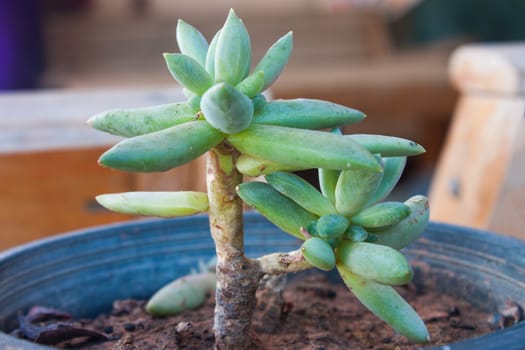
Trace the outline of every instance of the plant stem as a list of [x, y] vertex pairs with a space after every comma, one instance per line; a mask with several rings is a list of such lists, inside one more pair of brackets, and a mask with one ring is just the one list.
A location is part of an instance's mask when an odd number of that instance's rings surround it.
[[217, 278], [216, 301], [214, 325], [216, 349], [225, 350], [250, 349], [249, 329], [256, 302], [255, 293], [262, 275], [258, 263], [245, 257], [243, 246], [243, 214], [242, 201], [236, 193], [236, 186], [242, 182], [242, 176], [235, 167], [235, 161], [238, 155], [237, 151], [226, 144], [220, 144], [208, 152], [207, 165], [207, 184], [208, 188], [210, 228], [212, 236], [215, 242], [217, 258]]

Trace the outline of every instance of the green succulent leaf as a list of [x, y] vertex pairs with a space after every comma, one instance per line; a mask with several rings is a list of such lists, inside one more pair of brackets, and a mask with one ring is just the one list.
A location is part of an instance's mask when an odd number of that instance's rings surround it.
[[268, 50], [253, 71], [264, 71], [265, 75], [264, 83], [262, 90], [266, 89], [277, 79], [287, 63], [293, 48], [293, 32], [288, 32], [288, 33], [276, 41]]
[[301, 232], [301, 228], [306, 228], [309, 223], [317, 219], [317, 217], [304, 209], [290, 199], [280, 193], [268, 184], [260, 182], [247, 182], [238, 186], [237, 192], [244, 202], [257, 210], [270, 221], [280, 228], [284, 231], [300, 239], [304, 240], [305, 238]]
[[368, 170], [372, 172], [381, 172], [382, 168], [371, 154], [351, 139], [342, 137], [326, 132], [299, 129], [268, 125], [257, 125], [253, 124], [249, 128], [238, 134], [228, 136], [227, 140], [238, 150], [249, 155], [281, 164], [286, 164], [291, 167], [307, 169], [312, 168], [341, 169], [355, 168]]
[[372, 172], [366, 169], [351, 168], [347, 170], [343, 170], [339, 176], [336, 186], [335, 193], [335, 204], [339, 213], [346, 216], [351, 216], [362, 210], [369, 199], [377, 190], [383, 174], [379, 172]]
[[412, 156], [421, 154], [425, 152], [425, 149], [420, 145], [413, 141], [397, 137], [368, 134], [354, 134], [344, 136], [352, 139], [374, 154], [379, 154], [383, 157], [391, 157]]
[[392, 248], [386, 246], [373, 243], [363, 242], [355, 242], [344, 240], [339, 245], [336, 252], [337, 260], [348, 268], [354, 273], [382, 284], [393, 285], [401, 285], [410, 282], [413, 276], [412, 268], [404, 256], [398, 251]]
[[184, 21], [179, 19], [177, 26], [176, 33], [176, 37], [179, 48], [182, 54], [184, 54], [192, 58], [196, 61], [203, 67], [205, 67], [207, 51], [208, 51], [208, 43], [207, 41], [200, 31], [199, 31], [194, 27]]
[[150, 172], [165, 171], [186, 163], [198, 157], [221, 142], [224, 138], [223, 134], [205, 121], [192, 121], [155, 132], [123, 140], [104, 153], [99, 159], [99, 163], [103, 166], [133, 172]]
[[309, 212], [320, 216], [335, 213], [335, 208], [331, 202], [325, 197], [312, 185], [297, 175], [285, 172], [274, 172], [265, 176], [266, 181], [274, 188], [282, 194], [291, 199]]
[[367, 229], [376, 231], [382, 229], [395, 225], [410, 215], [410, 208], [405, 204], [398, 202], [382, 202], [362, 210], [362, 211], [352, 217], [352, 223], [359, 225]]
[[226, 82], [233, 86], [237, 85], [240, 82], [248, 75], [251, 61], [251, 44], [249, 34], [241, 19], [237, 16], [233, 10], [231, 10], [218, 38], [215, 49], [215, 56], [214, 60], [215, 64], [215, 80], [218, 82]]
[[316, 229], [320, 238], [327, 239], [336, 239], [342, 236], [342, 235], [347, 229], [350, 223], [348, 219], [338, 214], [330, 214], [322, 216], [317, 222]]
[[194, 309], [202, 305], [205, 301], [209, 293], [214, 292], [216, 287], [216, 275], [213, 273], [200, 273], [181, 277], [163, 287], [152, 296], [146, 305], [146, 310], [150, 313], [157, 316], [173, 316], [178, 314], [183, 311], [190, 309]]
[[89, 119], [87, 123], [93, 128], [119, 136], [130, 137], [141, 135], [161, 130], [172, 126], [181, 124], [195, 119], [195, 115], [199, 109], [194, 107], [192, 103], [186, 102], [182, 103], [176, 103], [147, 107], [131, 109], [113, 109], [97, 114]]
[[429, 341], [430, 337], [425, 325], [413, 308], [390, 286], [377, 283], [353, 273], [344, 265], [339, 262], [336, 266], [343, 280], [347, 286], [361, 302], [365, 306], [377, 316], [410, 340], [419, 343], [425, 343]]
[[375, 193], [369, 199], [365, 207], [369, 206], [378, 202], [386, 198], [391, 192], [395, 186], [398, 182], [403, 172], [404, 168], [406, 164], [407, 157], [388, 157], [382, 158], [383, 164], [383, 176], [379, 185]]
[[363, 119], [365, 115], [357, 110], [333, 103], [319, 100], [298, 98], [290, 100], [276, 100], [269, 102], [260, 110], [255, 115], [254, 122], [258, 124], [276, 125], [304, 129], [322, 129], [338, 127], [355, 123]]
[[271, 161], [265, 160], [245, 154], [241, 154], [238, 158], [236, 164], [237, 169], [243, 174], [249, 176], [255, 177], [272, 173], [278, 171], [293, 171], [306, 170], [301, 168], [295, 168], [288, 165], [276, 163]]
[[215, 81], [215, 56], [217, 44], [218, 41], [221, 33], [220, 29], [214, 36], [211, 41], [207, 51], [205, 67], [207, 72], [208, 72], [214, 81]]
[[347, 230], [343, 233], [342, 238], [346, 240], [357, 242], [361, 242], [366, 240], [368, 237], [368, 233], [363, 227], [355, 225], [350, 225]]
[[403, 203], [410, 209], [410, 215], [396, 225], [390, 227], [383, 230], [375, 231], [374, 233], [377, 238], [375, 243], [388, 246], [399, 250], [410, 244], [422, 235], [429, 221], [429, 203], [427, 198], [421, 195], [417, 195], [410, 198]]
[[258, 94], [252, 98], [252, 102], [254, 106], [254, 114], [256, 113], [260, 110], [265, 106], [267, 102], [266, 97], [262, 94]]
[[192, 215], [201, 212], [207, 211], [208, 207], [208, 199], [206, 193], [187, 191], [179, 192], [133, 192], [109, 194], [100, 195], [96, 197], [97, 202], [106, 208], [116, 212], [133, 215], [139, 215], [163, 217], [175, 217]]
[[213, 82], [212, 78], [203, 67], [195, 60], [189, 56], [182, 54], [175, 54], [165, 53], [164, 56], [168, 68], [173, 77], [184, 87], [194, 93], [200, 96], [209, 88], [212, 86]]
[[305, 259], [312, 265], [322, 270], [326, 271], [330, 271], [335, 267], [336, 261], [335, 254], [333, 249], [327, 242], [320, 238], [316, 237], [311, 237], [304, 242], [301, 247], [301, 251]]
[[264, 71], [257, 71], [247, 77], [236, 86], [239, 91], [250, 98], [253, 98], [261, 92], [263, 87], [264, 79]]
[[334, 170], [319, 168], [318, 173], [320, 188], [323, 195], [327, 198], [333, 203], [335, 204], [335, 191], [336, 187], [341, 171], [339, 170]]
[[205, 118], [215, 128], [226, 134], [235, 134], [247, 128], [251, 123], [253, 116], [253, 105], [251, 100], [232, 86], [223, 82], [215, 85], [209, 89], [202, 97], [200, 105]]

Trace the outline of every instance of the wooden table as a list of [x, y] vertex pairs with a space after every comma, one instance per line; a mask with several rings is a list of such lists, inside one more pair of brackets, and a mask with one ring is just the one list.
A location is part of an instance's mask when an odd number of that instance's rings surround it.
[[131, 218], [110, 212], [99, 206], [94, 199], [97, 194], [135, 190], [186, 189], [205, 190], [204, 177], [194, 175], [202, 172], [203, 163], [202, 159], [165, 173], [151, 174], [131, 174], [99, 167], [97, 160], [101, 153], [120, 139], [89, 128], [85, 122], [91, 115], [110, 108], [154, 105], [182, 100], [183, 96], [179, 88], [168, 89], [112, 90], [52, 91], [0, 94], [0, 214], [0, 249], [38, 238], [74, 229]]
[[451, 58], [450, 73], [452, 80], [461, 93], [461, 97], [457, 105], [452, 125], [433, 181], [430, 195], [431, 211], [431, 219], [491, 230], [525, 239], [525, 42], [511, 44], [466, 46], [457, 50]]

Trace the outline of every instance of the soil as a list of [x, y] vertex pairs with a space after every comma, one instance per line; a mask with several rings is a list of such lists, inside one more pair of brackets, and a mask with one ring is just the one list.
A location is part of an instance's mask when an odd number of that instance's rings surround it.
[[[259, 302], [252, 327], [253, 349], [298, 349], [302, 350], [361, 349], [385, 350], [418, 349], [421, 345], [412, 344], [363, 307], [344, 285], [330, 283], [323, 274], [312, 274], [300, 279], [293, 279], [281, 293], [268, 289], [260, 288], [258, 295]], [[144, 301], [132, 300], [116, 300], [110, 315], [100, 315], [96, 319], [77, 321], [75, 325], [105, 333], [110, 340], [102, 342], [85, 342], [75, 344], [71, 341], [61, 343], [60, 348], [76, 348], [84, 350], [130, 350], [211, 349], [214, 341], [212, 326], [213, 318], [214, 299], [212, 294], [199, 309], [186, 311], [174, 317], [152, 317], [144, 311]], [[415, 308], [428, 327], [434, 345], [452, 342], [490, 332], [489, 315], [475, 309], [464, 301], [459, 301], [445, 295], [433, 293], [431, 289], [419, 289], [412, 285], [398, 289], [400, 293]]]

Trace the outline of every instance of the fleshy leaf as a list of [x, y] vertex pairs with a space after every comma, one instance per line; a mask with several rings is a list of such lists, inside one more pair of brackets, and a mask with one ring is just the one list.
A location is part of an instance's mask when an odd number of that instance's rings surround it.
[[223, 134], [205, 121], [192, 121], [152, 133], [123, 140], [104, 153], [99, 159], [99, 163], [103, 166], [133, 172], [150, 172], [165, 171], [186, 163], [198, 157], [221, 142], [224, 138]]
[[212, 86], [213, 80], [206, 70], [195, 60], [189, 56], [182, 54], [175, 54], [165, 53], [164, 56], [168, 68], [173, 77], [184, 87], [198, 95], [202, 95], [206, 90]]
[[382, 177], [382, 173], [355, 168], [346, 170], [343, 170], [339, 176], [335, 191], [335, 204], [338, 212], [346, 216], [351, 216], [362, 210], [369, 199], [376, 191], [380, 182]]
[[264, 81], [264, 71], [257, 71], [247, 77], [236, 86], [238, 90], [250, 98], [252, 98], [259, 94], [262, 90], [263, 85]]
[[254, 70], [255, 72], [259, 71], [263, 71], [265, 75], [264, 78], [264, 83], [262, 90], [266, 89], [277, 79], [287, 63], [293, 48], [293, 32], [289, 32], [279, 39], [271, 46], [257, 65]]
[[292, 167], [308, 169], [309, 168], [344, 169], [353, 168], [366, 169], [372, 172], [381, 172], [382, 168], [372, 155], [353, 140], [325, 132], [266, 125], [253, 125], [241, 133], [228, 136], [228, 141], [236, 148], [242, 152], [259, 158], [282, 164], [286, 164]]
[[363, 119], [365, 115], [357, 110], [334, 103], [319, 100], [298, 98], [290, 100], [276, 100], [269, 102], [259, 111], [254, 115], [254, 122], [258, 124], [277, 125], [281, 126], [305, 129], [322, 129], [338, 127], [355, 123]]
[[274, 188], [282, 194], [291, 199], [305, 209], [312, 213], [320, 216], [335, 213], [335, 208], [331, 202], [325, 197], [312, 185], [297, 175], [285, 172], [274, 172], [265, 176], [266, 181]]
[[137, 136], [161, 130], [169, 127], [187, 122], [195, 119], [195, 115], [198, 110], [190, 102], [185, 102], [131, 109], [115, 109], [106, 111], [95, 115], [88, 120], [88, 124], [96, 129], [120, 136], [129, 137]]
[[362, 303], [366, 307], [378, 317], [393, 327], [396, 331], [405, 336], [410, 340], [419, 343], [425, 343], [429, 341], [430, 337], [427, 328], [415, 310], [397, 293], [393, 287], [375, 282], [354, 274], [342, 264], [338, 263], [336, 266], [346, 285]]
[[109, 194], [100, 195], [96, 197], [97, 202], [108, 209], [125, 214], [164, 217], [175, 217], [192, 215], [201, 212], [207, 211], [208, 207], [208, 201], [206, 193], [188, 191], [182, 191], [180, 192], [133, 192]]
[[223, 82], [215, 85], [206, 91], [201, 100], [201, 110], [208, 122], [217, 129], [227, 134], [235, 134], [247, 128], [251, 123], [253, 116], [254, 108], [251, 100], [232, 86]]
[[216, 277], [214, 273], [200, 273], [181, 277], [163, 287], [152, 296], [146, 305], [146, 310], [153, 315], [162, 316], [174, 316], [185, 310], [197, 308], [204, 303], [209, 293], [214, 292], [216, 287]]
[[241, 19], [235, 13], [232, 8], [218, 38], [215, 50], [215, 81], [220, 82], [224, 81], [234, 86], [243, 80], [248, 74], [251, 62], [251, 46], [249, 34]]
[[192, 58], [198, 62], [202, 67], [205, 67], [206, 57], [208, 49], [208, 43], [203, 34], [191, 25], [180, 19], [179, 20], [177, 26], [176, 33], [176, 37], [179, 48], [181, 53], [186, 55]]
[[237, 168], [242, 174], [254, 177], [269, 174], [276, 171], [293, 171], [306, 170], [301, 168], [296, 168], [283, 164], [276, 163], [271, 161], [265, 160], [245, 154], [241, 154], [237, 160], [236, 165]]
[[301, 232], [301, 227], [306, 228], [308, 224], [318, 218], [288, 198], [283, 195], [266, 183], [258, 182], [247, 182], [238, 186], [237, 192], [244, 202], [257, 210], [270, 221], [280, 228], [284, 231], [300, 239], [306, 239]]
[[403, 248], [419, 238], [424, 231], [429, 221], [429, 203], [427, 197], [420, 195], [415, 195], [403, 203], [410, 208], [410, 215], [399, 223], [386, 229], [374, 232], [377, 238], [375, 243], [389, 246], [398, 250]]
[[344, 137], [350, 138], [357, 142], [372, 153], [379, 154], [383, 157], [388, 157], [411, 156], [422, 154], [426, 151], [422, 146], [413, 141], [397, 137], [371, 134], [351, 134]]
[[398, 251], [392, 248], [386, 246], [373, 243], [363, 242], [354, 242], [343, 240], [337, 248], [337, 261], [344, 265], [354, 273], [359, 275], [367, 279], [376, 281], [376, 282], [389, 285], [401, 285], [410, 282], [413, 276], [413, 272], [406, 258]]

